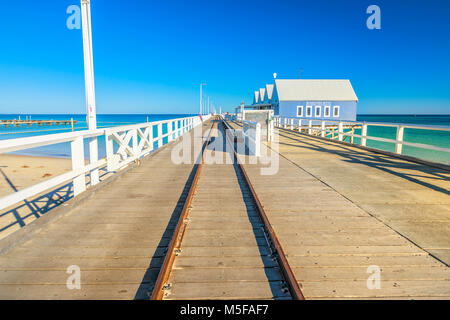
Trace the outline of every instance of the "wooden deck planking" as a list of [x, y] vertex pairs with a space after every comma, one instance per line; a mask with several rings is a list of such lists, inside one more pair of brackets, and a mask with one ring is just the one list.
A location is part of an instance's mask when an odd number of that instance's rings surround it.
[[[70, 213], [44, 229], [28, 241], [0, 257], [0, 299], [121, 299], [148, 298], [165, 254], [164, 247], [168, 245], [175, 221], [181, 210], [179, 201], [186, 197], [184, 188], [193, 168], [193, 164], [176, 165], [171, 160], [171, 147], [167, 146], [137, 167], [102, 189], [93, 197], [87, 200], [80, 206], [73, 209]], [[69, 290], [66, 286], [68, 275], [65, 270], [71, 265], [78, 265], [81, 270], [81, 290]], [[201, 139], [201, 137], [191, 137], [191, 139]], [[206, 131], [209, 124], [204, 124]]]
[[[448, 175], [385, 156], [379, 159], [368, 152], [324, 142], [283, 131], [280, 140], [280, 169], [275, 176], [261, 176], [260, 165], [245, 165], [248, 174], [284, 249], [294, 273], [307, 299], [411, 299], [450, 299], [450, 269], [429, 254], [433, 253], [445, 260], [448, 250], [448, 197], [442, 196], [442, 190], [448, 189]], [[174, 165], [170, 160], [170, 147], [165, 149], [102, 190], [94, 197], [39, 233], [32, 239], [0, 257], [0, 299], [120, 299], [147, 298], [156, 278], [174, 227], [181, 205], [177, 204], [193, 165]], [[240, 190], [233, 165], [204, 165], [191, 209], [181, 253], [176, 259], [170, 280], [172, 287], [166, 299], [288, 299], [280, 284], [281, 276], [275, 262], [270, 259], [264, 237], [259, 228], [259, 221], [247, 192]], [[65, 285], [68, 275], [65, 268], [75, 264], [82, 269], [82, 290], [68, 290]], [[381, 267], [381, 290], [369, 290], [366, 284], [370, 264]], [[375, 161], [392, 164], [388, 171], [366, 164]], [[410, 240], [416, 233], [420, 235], [417, 245]], [[436, 190], [425, 186], [436, 182]], [[371, 200], [370, 191], [377, 198]]]
[[[282, 278], [276, 262], [270, 256], [264, 235], [259, 227], [261, 223], [246, 188], [242, 190], [233, 165], [221, 164], [212, 164], [203, 166], [189, 214], [189, 222], [184, 235], [181, 253], [176, 257], [169, 281], [171, 287], [164, 299], [284, 299], [289, 298], [289, 294], [282, 289], [281, 282]], [[224, 185], [230, 192], [223, 191], [218, 185]]]
[[[399, 179], [390, 179], [382, 176], [392, 174], [384, 172], [366, 172], [364, 164], [348, 163], [325, 148], [336, 149], [342, 148], [351, 149], [354, 156], [364, 155], [371, 158], [371, 153], [352, 148], [337, 146], [330, 142], [324, 142], [281, 131], [279, 153], [279, 170], [277, 174], [269, 176], [260, 175], [261, 164], [255, 165], [249, 164], [249, 157], [245, 157], [245, 168], [288, 257], [288, 260], [307, 299], [342, 298], [364, 299], [371, 298], [450, 298], [450, 269], [399, 233], [384, 221], [376, 218], [358, 203], [358, 195], [364, 195], [364, 199], [370, 199], [374, 195], [378, 197], [376, 202], [383, 202], [382, 196], [388, 204], [401, 204], [406, 194], [411, 198], [419, 187], [410, 181], [401, 181], [401, 187], [388, 188], [389, 183], [395, 183]], [[366, 283], [370, 274], [366, 272], [369, 265], [378, 265], [381, 269], [381, 289], [368, 290]], [[351, 198], [350, 192], [343, 194], [333, 187], [333, 182], [342, 179], [348, 185], [355, 183], [355, 187], [346, 190], [358, 190]], [[419, 193], [417, 198], [409, 199], [408, 205], [413, 206], [422, 201], [424, 193]], [[446, 203], [449, 199], [436, 194], [428, 203], [435, 201]], [[410, 192], [397, 195], [392, 194], [411, 183]], [[371, 177], [364, 189], [360, 188], [367, 174]], [[448, 219], [450, 215], [442, 214], [442, 219]], [[385, 180], [384, 184], [374, 183], [378, 180]], [[440, 187], [449, 186], [439, 181]], [[328, 175], [337, 179], [328, 179]], [[415, 168], [410, 165], [404, 167]]]
[[294, 163], [315, 176], [358, 206], [418, 245], [427, 252], [434, 255], [449, 266], [450, 264], [450, 171], [410, 162], [400, 159], [318, 139], [314, 139], [285, 130], [280, 130], [280, 152], [287, 158]]

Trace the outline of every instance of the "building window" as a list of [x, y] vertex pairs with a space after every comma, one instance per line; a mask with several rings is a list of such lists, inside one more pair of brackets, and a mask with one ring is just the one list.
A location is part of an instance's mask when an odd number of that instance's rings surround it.
[[338, 106], [334, 106], [333, 109], [333, 117], [339, 117], [340, 109], [340, 107]]
[[312, 106], [306, 106], [306, 117], [312, 117]]
[[303, 117], [303, 106], [297, 106], [297, 117]]
[[315, 106], [315, 117], [320, 117], [321, 115], [321, 106]]
[[331, 106], [325, 106], [324, 109], [324, 117], [330, 117], [330, 112]]

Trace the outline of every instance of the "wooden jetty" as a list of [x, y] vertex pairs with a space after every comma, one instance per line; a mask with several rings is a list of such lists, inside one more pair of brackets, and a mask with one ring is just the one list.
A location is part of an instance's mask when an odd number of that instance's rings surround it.
[[[450, 299], [449, 239], [450, 203], [448, 192], [450, 185], [450, 172], [440, 169], [322, 139], [287, 129], [280, 129], [278, 157], [280, 163], [275, 175], [260, 175], [264, 163], [250, 164], [254, 157], [231, 153], [240, 161], [232, 163], [175, 164], [171, 159], [173, 149], [178, 145], [175, 140], [147, 156], [143, 161], [117, 173], [108, 183], [102, 182], [19, 231], [0, 242], [0, 299], [303, 299]], [[184, 135], [190, 142], [201, 141], [205, 152], [197, 154], [192, 150], [191, 159], [214, 151], [210, 141], [226, 144], [219, 132], [228, 125], [239, 130], [241, 124], [237, 122], [222, 123], [221, 117], [201, 123], [201, 134]], [[76, 265], [81, 269], [81, 289], [67, 289], [67, 267]], [[381, 287], [370, 287], [370, 277], [378, 267]], [[147, 139], [148, 131], [130, 127], [131, 132]], [[118, 141], [125, 140], [127, 135], [115, 136]]]
[[6, 128], [10, 126], [15, 126], [17, 127], [26, 126], [30, 127], [34, 125], [41, 126], [48, 125], [46, 126], [59, 125], [71, 125], [72, 127], [77, 124], [77, 120], [69, 119], [71, 120], [23, 120], [19, 119], [7, 120], [0, 120], [0, 125], [2, 125]]

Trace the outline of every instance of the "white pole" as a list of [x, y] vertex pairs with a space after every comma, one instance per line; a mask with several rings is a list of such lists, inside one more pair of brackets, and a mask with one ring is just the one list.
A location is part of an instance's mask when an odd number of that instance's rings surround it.
[[87, 113], [88, 127], [90, 131], [96, 129], [96, 119], [95, 98], [94, 77], [93, 62], [92, 39], [91, 23], [90, 4], [90, 0], [81, 0], [82, 18], [83, 39], [84, 57], [85, 79], [86, 95]]
[[210, 106], [209, 95], [208, 97], [208, 113], [209, 115], [209, 110]]
[[203, 98], [202, 93], [202, 86], [207, 84], [205, 83], [201, 83], [200, 86], [200, 113], [202, 116], [203, 112], [203, 105], [202, 96]]
[[[97, 128], [96, 115], [95, 94], [94, 79], [93, 56], [91, 23], [90, 0], [81, 0], [82, 23], [84, 58], [85, 80], [86, 96], [87, 118], [88, 130], [94, 130]], [[95, 137], [89, 139], [90, 163], [92, 164], [98, 161], [98, 149], [97, 138]], [[91, 185], [96, 185], [99, 181], [98, 170], [91, 171]]]

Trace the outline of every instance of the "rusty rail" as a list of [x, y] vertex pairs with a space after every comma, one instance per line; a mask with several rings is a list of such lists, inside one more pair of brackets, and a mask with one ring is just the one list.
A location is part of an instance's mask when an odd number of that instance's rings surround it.
[[[240, 160], [235, 149], [233, 148], [234, 155], [237, 164], [243, 176], [248, 187], [251, 192], [253, 201], [256, 205], [257, 211], [264, 225], [265, 231], [269, 238], [270, 243], [288, 288], [292, 298], [295, 300], [305, 300], [304, 296], [292, 271], [279, 241], [274, 230], [271, 225], [262, 205], [248, 176]], [[226, 128], [231, 128], [224, 119], [222, 122]], [[231, 145], [234, 145], [234, 141], [230, 141]]]
[[180, 250], [182, 241], [187, 224], [185, 220], [188, 215], [189, 208], [191, 204], [204, 161], [205, 151], [211, 140], [211, 132], [218, 123], [214, 122], [211, 127], [205, 144], [202, 149], [202, 161], [198, 164], [193, 181], [190, 187], [186, 201], [185, 201], [173, 236], [171, 240], [165, 257], [151, 296], [151, 300], [162, 300], [164, 293], [164, 287], [168, 280], [169, 279], [173, 264], [178, 251]]

